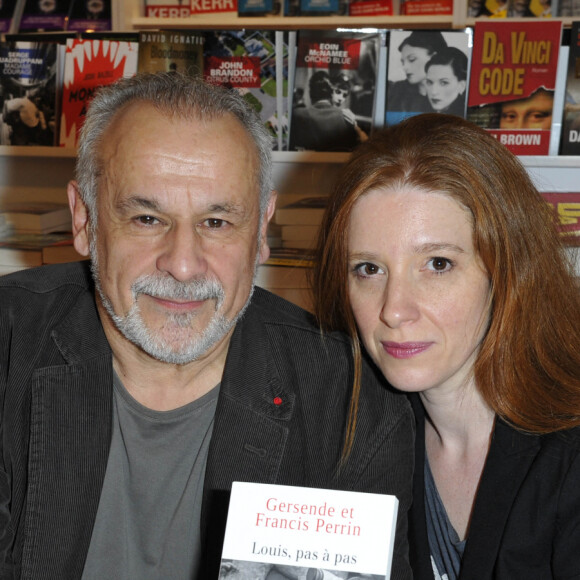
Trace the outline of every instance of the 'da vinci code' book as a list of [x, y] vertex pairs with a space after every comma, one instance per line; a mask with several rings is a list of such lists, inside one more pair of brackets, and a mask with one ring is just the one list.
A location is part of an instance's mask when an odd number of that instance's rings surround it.
[[290, 150], [337, 151], [350, 151], [370, 135], [375, 104], [377, 77], [377, 66], [380, 32], [355, 30], [300, 30], [298, 37], [290, 129]]
[[572, 23], [570, 39], [570, 44], [568, 66], [561, 138], [561, 145], [560, 154], [565, 155], [580, 155], [580, 21], [576, 21]]
[[363, 578], [367, 580], [383, 580], [390, 578], [398, 505], [396, 496], [263, 484], [233, 482], [221, 563], [219, 580], [253, 580], [272, 577], [303, 578], [307, 580], [337, 580], [345, 578]]
[[110, 84], [119, 78], [133, 76], [137, 70], [138, 42], [120, 40], [67, 39], [64, 78], [62, 97], [62, 108], [60, 130], [60, 146], [76, 148], [79, 133], [87, 107], [95, 91], [98, 87]]
[[562, 26], [561, 21], [477, 21], [475, 30], [469, 91], [467, 118], [491, 132], [496, 138], [516, 155], [547, 155], [549, 151], [555, 85]]

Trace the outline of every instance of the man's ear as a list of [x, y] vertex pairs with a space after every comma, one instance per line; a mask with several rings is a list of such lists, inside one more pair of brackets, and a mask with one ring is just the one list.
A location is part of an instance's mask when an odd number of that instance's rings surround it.
[[274, 214], [276, 205], [277, 193], [273, 190], [270, 195], [270, 197], [260, 228], [261, 243], [260, 246], [259, 264], [263, 264], [268, 258], [270, 254], [270, 250], [267, 241], [267, 233], [268, 225]]
[[88, 211], [80, 195], [78, 184], [74, 181], [69, 181], [67, 188], [67, 193], [69, 205], [72, 216], [72, 226], [74, 246], [77, 252], [84, 256], [89, 256], [89, 216]]

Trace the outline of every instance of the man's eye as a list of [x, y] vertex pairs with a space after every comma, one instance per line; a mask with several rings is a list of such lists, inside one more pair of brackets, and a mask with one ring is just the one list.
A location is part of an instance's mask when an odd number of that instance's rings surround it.
[[137, 216], [136, 221], [143, 225], [154, 225], [158, 223], [158, 219], [152, 216], [148, 215]]
[[226, 224], [225, 220], [217, 218], [209, 218], [205, 221], [205, 225], [209, 228], [213, 229], [217, 229], [221, 228]]

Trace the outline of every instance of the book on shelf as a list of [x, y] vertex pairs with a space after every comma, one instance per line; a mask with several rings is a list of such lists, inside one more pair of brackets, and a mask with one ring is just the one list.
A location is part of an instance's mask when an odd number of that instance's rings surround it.
[[71, 231], [71, 214], [68, 205], [64, 204], [36, 202], [37, 203], [11, 203], [0, 206], [0, 217], [3, 217], [6, 224], [11, 231], [17, 233], [23, 233], [46, 234], [53, 232]]
[[191, 15], [190, 1], [176, 0], [144, 0], [145, 14], [146, 17], [155, 18], [189, 18]]
[[561, 17], [573, 17], [580, 16], [580, 0], [558, 0], [557, 8], [554, 12]]
[[202, 31], [184, 30], [156, 30], [140, 31], [138, 41], [139, 42], [137, 72], [158, 72], [162, 71], [171, 72], [177, 72], [188, 75], [201, 77], [203, 73], [203, 59], [204, 35]]
[[561, 136], [560, 155], [580, 155], [580, 21], [574, 21], [571, 26], [570, 35], [570, 41], [563, 114]]
[[3, 0], [0, 4], [0, 33], [4, 34], [9, 33], [12, 29], [14, 20], [15, 12], [18, 0]]
[[508, 0], [507, 13], [508, 17], [548, 18], [553, 16], [555, 13], [555, 7], [550, 0]]
[[301, 266], [297, 265], [293, 266], [274, 265], [266, 263], [259, 266], [255, 282], [258, 285], [270, 289], [309, 289], [308, 276], [310, 266]]
[[23, 32], [45, 31], [58, 30], [64, 30], [69, 16], [70, 0], [24, 0], [24, 4], [19, 26], [19, 30]]
[[314, 257], [312, 252], [296, 248], [279, 248], [270, 248], [270, 255], [265, 264], [269, 266], [281, 266], [302, 267], [309, 268], [314, 266]]
[[555, 226], [564, 244], [571, 246], [580, 246], [580, 191], [576, 192], [541, 192], [542, 196], [549, 206], [552, 212]]
[[124, 40], [116, 40], [85, 38], [67, 40], [62, 95], [62, 107], [60, 127], [60, 146], [73, 148], [77, 146], [79, 132], [82, 126], [87, 107], [95, 91], [98, 87], [110, 84], [120, 78], [133, 76], [137, 72], [138, 43]]
[[278, 15], [281, 10], [281, 2], [278, 0], [238, 0], [237, 7], [237, 12], [238, 16], [255, 16]]
[[43, 249], [48, 246], [62, 243], [63, 241], [71, 239], [72, 235], [63, 233], [39, 234], [17, 233], [12, 233], [0, 237], [0, 265], [20, 269], [39, 266], [43, 264]]
[[223, 15], [223, 13], [229, 13], [233, 15], [237, 15], [238, 5], [238, 0], [190, 0], [190, 12], [192, 16], [200, 14], [218, 14]]
[[453, 15], [453, 0], [401, 0], [400, 15], [413, 16], [438, 15]]
[[390, 16], [399, 14], [399, 10], [400, 0], [351, 0], [348, 5], [349, 16]]
[[348, 0], [287, 0], [284, 14], [287, 16], [319, 16], [346, 15], [348, 12]]
[[219, 580], [233, 577], [247, 580], [266, 577], [273, 570], [282, 576], [320, 580], [362, 576], [369, 580], [384, 580], [390, 576], [398, 507], [396, 496], [357, 492], [253, 483], [233, 482], [223, 547]]
[[320, 226], [328, 200], [328, 196], [314, 196], [312, 197], [306, 197], [298, 201], [276, 209], [274, 219], [275, 223], [282, 226], [287, 225], [309, 225]]
[[78, 253], [74, 247], [72, 236], [71, 238], [55, 242], [42, 248], [42, 264], [56, 264], [86, 260], [89, 258]]
[[0, 145], [38, 146], [54, 146], [56, 142], [56, 128], [59, 110], [57, 96], [61, 78], [59, 72], [62, 56], [57, 42], [11, 40], [0, 42], [0, 85], [3, 91], [2, 100], [3, 104], [0, 113]]
[[470, 18], [486, 17], [491, 18], [507, 18], [508, 0], [467, 0], [467, 17]]
[[405, 119], [421, 113], [438, 112], [465, 117], [466, 110], [468, 73], [470, 64], [472, 33], [471, 28], [451, 31], [427, 30], [394, 30], [390, 32], [388, 46], [387, 86], [386, 92], [385, 121], [387, 126], [394, 125]]
[[312, 225], [296, 224], [294, 225], [284, 225], [280, 226], [280, 233], [282, 241], [307, 241], [313, 243], [317, 240], [319, 229], [319, 225]]
[[545, 155], [549, 153], [557, 69], [562, 28], [562, 22], [553, 20], [503, 21], [481, 20], [476, 23], [475, 28], [468, 101], [467, 118], [490, 132], [515, 155]]
[[70, 0], [69, 12], [67, 30], [80, 31], [110, 31], [112, 28], [112, 13], [111, 6], [112, 0]]
[[272, 30], [241, 29], [237, 30], [212, 30], [206, 32], [204, 51], [204, 77], [205, 81], [236, 89], [258, 114], [271, 136], [273, 150], [283, 149], [287, 124], [286, 116], [281, 108], [288, 87], [283, 77], [283, 60], [287, 50], [282, 32]]
[[381, 34], [378, 30], [344, 30], [299, 30], [297, 40], [297, 49], [292, 99], [290, 130], [290, 150], [337, 151], [351, 151], [371, 134], [377, 89], [377, 64]]

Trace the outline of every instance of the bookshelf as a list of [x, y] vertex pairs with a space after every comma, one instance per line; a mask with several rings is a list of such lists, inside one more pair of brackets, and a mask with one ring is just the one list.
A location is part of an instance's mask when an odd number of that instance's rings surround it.
[[[475, 20], [466, 18], [466, 0], [454, 0], [454, 14], [448, 16], [332, 17], [288, 17], [274, 16], [241, 18], [234, 14], [199, 15], [186, 18], [148, 18], [144, 16], [144, 0], [113, 0], [113, 28], [117, 31], [133, 31], [164, 28], [184, 29], [223, 28], [261, 28], [284, 29], [355, 27], [394, 28], [428, 28], [451, 29], [475, 25]], [[66, 186], [74, 171], [75, 151], [61, 148], [41, 147], [14, 147], [0, 146], [0, 201], [35, 200], [66, 201]], [[323, 195], [329, 192], [339, 167], [347, 158], [348, 154], [304, 152], [274, 152], [274, 181], [281, 204], [291, 202], [292, 196]], [[580, 187], [580, 157], [548, 156], [520, 158], [541, 191], [575, 191]], [[570, 26], [572, 18], [562, 18], [564, 26]]]

